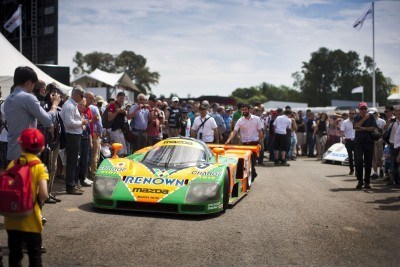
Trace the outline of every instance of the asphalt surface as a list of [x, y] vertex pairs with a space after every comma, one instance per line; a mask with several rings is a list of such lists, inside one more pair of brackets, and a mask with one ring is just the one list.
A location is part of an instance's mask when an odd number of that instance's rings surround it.
[[[356, 178], [348, 175], [348, 167], [337, 165], [322, 164], [314, 159], [302, 158], [291, 162], [291, 167], [272, 167], [271, 163], [264, 167], [257, 167], [258, 175], [249, 194], [234, 207], [221, 214], [210, 216], [188, 216], [130, 212], [94, 211], [91, 206], [91, 187], [82, 196], [58, 195], [62, 202], [54, 205], [44, 205], [44, 215], [48, 220], [43, 233], [43, 244], [48, 250], [43, 256], [44, 266], [286, 266], [290, 265], [311, 266], [398, 266], [400, 261], [400, 188], [389, 187], [381, 180], [373, 182], [371, 190], [355, 191]], [[6, 231], [0, 231], [0, 244], [3, 248], [6, 243]], [[9, 257], [5, 256], [4, 261], [6, 266]], [[4, 220], [0, 219], [0, 229]], [[27, 255], [23, 261], [27, 264]]]

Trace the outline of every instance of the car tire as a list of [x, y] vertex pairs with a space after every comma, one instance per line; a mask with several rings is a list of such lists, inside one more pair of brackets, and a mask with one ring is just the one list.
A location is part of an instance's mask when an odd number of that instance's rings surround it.
[[252, 164], [250, 159], [250, 165], [247, 178], [247, 191], [249, 191], [251, 187], [253, 178], [252, 175], [253, 177], [252, 168]]
[[224, 177], [224, 183], [223, 200], [223, 211], [225, 211], [227, 209], [229, 201], [229, 199], [230, 183], [229, 172], [227, 171]]

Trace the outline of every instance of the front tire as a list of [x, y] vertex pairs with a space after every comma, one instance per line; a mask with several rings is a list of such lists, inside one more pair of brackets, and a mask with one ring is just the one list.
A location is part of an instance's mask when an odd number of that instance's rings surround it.
[[224, 178], [224, 183], [223, 200], [223, 211], [225, 211], [227, 209], [229, 201], [229, 197], [230, 185], [229, 173], [227, 171]]

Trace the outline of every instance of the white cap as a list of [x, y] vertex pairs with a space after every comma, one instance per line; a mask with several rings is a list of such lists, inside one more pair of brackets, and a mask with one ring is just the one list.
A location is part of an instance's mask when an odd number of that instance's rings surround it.
[[175, 96], [173, 98], [172, 96], [172, 100], [171, 98], [172, 102], [177, 102], [175, 101], [179, 102], [179, 98]]
[[377, 108], [373, 107], [372, 106], [369, 110], [369, 113], [374, 114], [374, 113], [378, 113], [378, 112]]

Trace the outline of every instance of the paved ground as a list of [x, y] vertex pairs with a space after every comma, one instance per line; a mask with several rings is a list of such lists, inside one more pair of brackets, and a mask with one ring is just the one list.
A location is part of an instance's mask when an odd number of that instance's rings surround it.
[[[322, 164], [313, 159], [302, 158], [291, 162], [292, 167], [257, 167], [259, 175], [255, 182], [249, 195], [226, 213], [214, 216], [197, 217], [129, 212], [101, 212], [92, 210], [90, 189], [82, 196], [59, 195], [63, 202], [55, 205], [46, 205], [44, 211], [48, 221], [43, 234], [44, 244], [49, 252], [43, 255], [45, 266], [227, 266], [285, 266], [290, 265], [315, 266], [398, 266], [400, 261], [400, 188], [387, 187], [382, 181], [373, 182], [371, 190], [355, 191], [356, 181], [354, 176], [348, 176], [348, 166]], [[0, 230], [0, 244], [6, 244], [6, 233]]]

